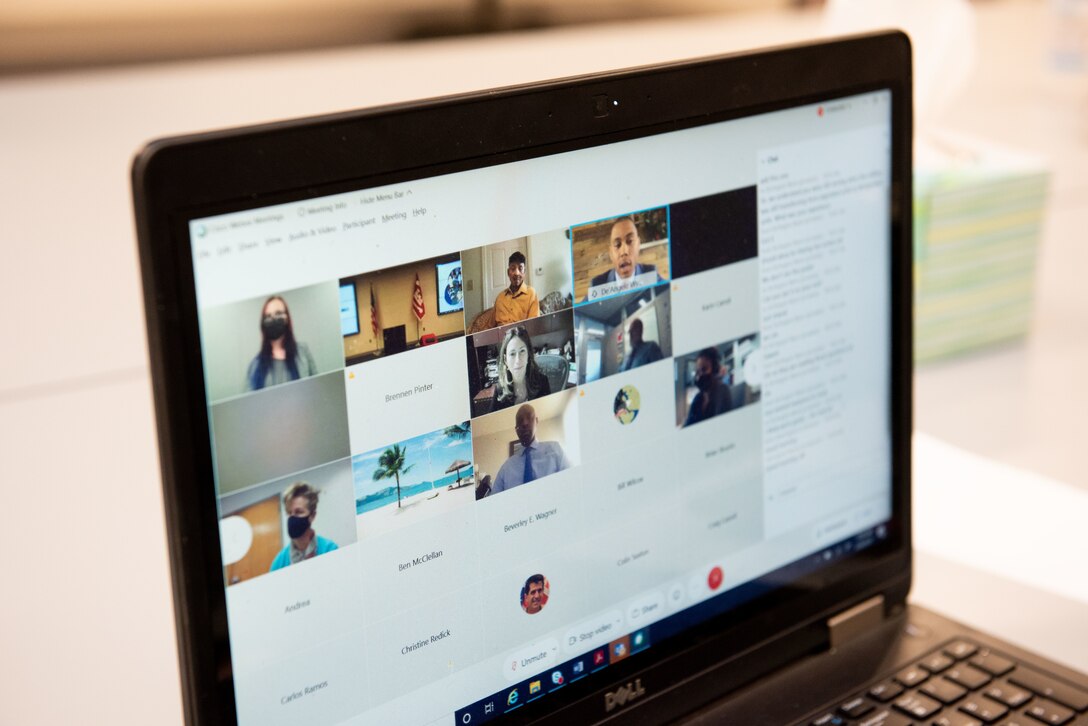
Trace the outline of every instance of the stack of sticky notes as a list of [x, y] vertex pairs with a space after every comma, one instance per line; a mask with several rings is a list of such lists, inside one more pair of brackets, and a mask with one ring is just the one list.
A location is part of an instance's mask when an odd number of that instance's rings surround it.
[[931, 133], [918, 137], [915, 148], [914, 227], [915, 285], [915, 359], [920, 362], [948, 356], [1026, 335], [1030, 325], [1035, 271], [1050, 172], [1044, 160], [973, 138], [948, 134]]

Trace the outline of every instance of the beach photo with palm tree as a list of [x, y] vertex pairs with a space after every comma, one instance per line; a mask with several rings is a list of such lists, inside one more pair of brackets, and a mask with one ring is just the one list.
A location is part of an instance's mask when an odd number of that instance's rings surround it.
[[[360, 519], [359, 528], [360, 536], [373, 534], [374, 529], [383, 530], [391, 526], [390, 516], [407, 521], [434, 514], [474, 501], [474, 473], [470, 422], [466, 421], [446, 426], [440, 429], [354, 456], [352, 466], [357, 514]], [[365, 516], [369, 523], [365, 529], [361, 521]]]
[[394, 444], [391, 448], [385, 449], [379, 457], [378, 462], [378, 467], [373, 473], [373, 481], [379, 481], [395, 477], [396, 482], [397, 502], [398, 507], [402, 507], [402, 493], [400, 479], [401, 474], [408, 474], [415, 466], [407, 463], [407, 447]]

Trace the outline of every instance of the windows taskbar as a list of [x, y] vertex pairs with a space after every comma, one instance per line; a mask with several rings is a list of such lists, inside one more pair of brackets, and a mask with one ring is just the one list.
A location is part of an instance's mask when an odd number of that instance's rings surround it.
[[875, 544], [887, 536], [887, 526], [881, 523], [854, 536], [829, 545], [816, 552], [769, 573], [758, 579], [740, 585], [713, 597], [547, 669], [457, 710], [454, 723], [460, 726], [484, 723], [517, 710], [549, 694], [560, 690], [648, 648], [652, 641], [660, 642], [714, 616], [721, 614], [774, 589], [771, 581], [782, 583], [782, 577], [798, 578]]

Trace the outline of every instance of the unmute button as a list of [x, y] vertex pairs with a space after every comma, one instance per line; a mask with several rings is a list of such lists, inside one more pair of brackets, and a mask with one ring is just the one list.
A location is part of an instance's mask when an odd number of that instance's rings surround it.
[[515, 681], [543, 670], [555, 662], [559, 649], [558, 642], [553, 638], [549, 638], [521, 649], [513, 653], [506, 658], [503, 667], [504, 674], [509, 681]]

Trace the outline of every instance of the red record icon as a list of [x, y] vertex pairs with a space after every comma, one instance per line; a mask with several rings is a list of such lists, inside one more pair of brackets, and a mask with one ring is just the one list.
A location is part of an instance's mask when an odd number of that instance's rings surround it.
[[707, 578], [707, 584], [712, 591], [716, 590], [721, 586], [723, 579], [723, 572], [720, 566], [715, 566], [710, 571]]

